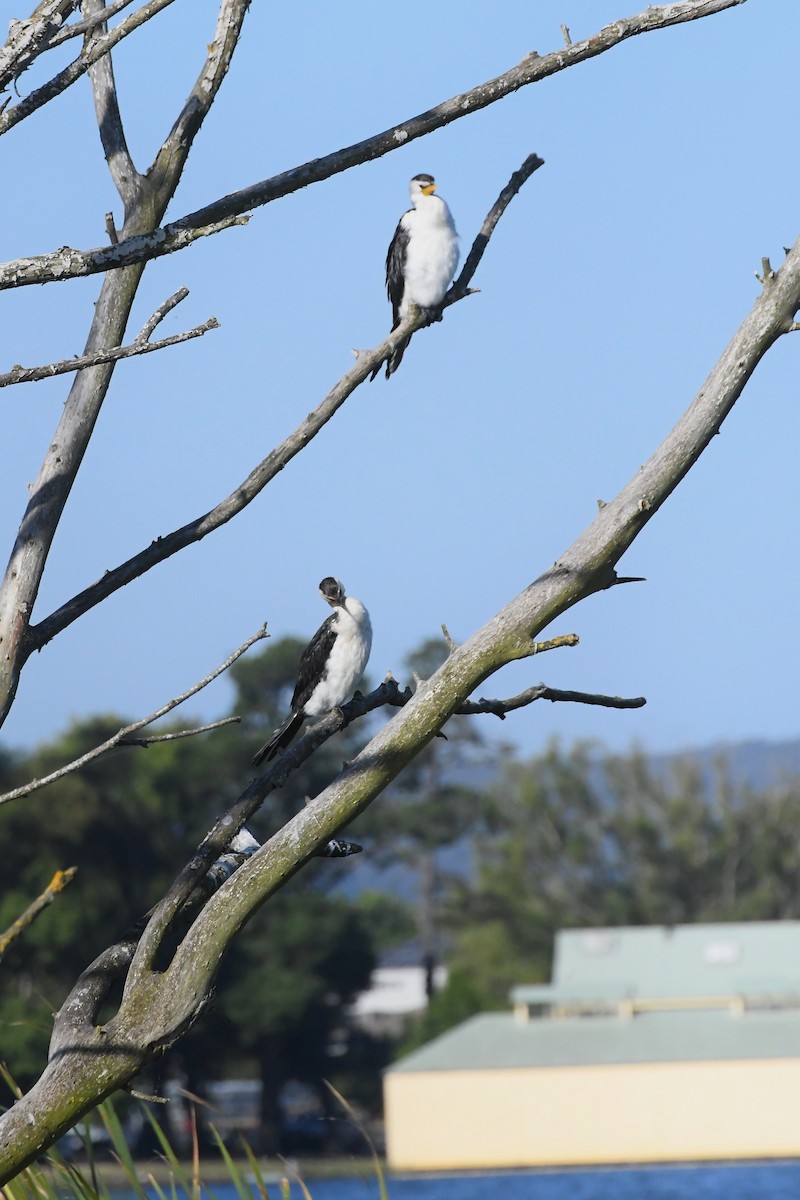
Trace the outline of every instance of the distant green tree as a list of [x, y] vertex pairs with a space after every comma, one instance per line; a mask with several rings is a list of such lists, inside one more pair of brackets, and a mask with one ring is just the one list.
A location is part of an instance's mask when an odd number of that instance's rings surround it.
[[[18, 910], [38, 893], [56, 869], [73, 865], [79, 869], [72, 885], [11, 948], [0, 973], [0, 1030], [4, 1057], [21, 1083], [38, 1074], [45, 1057], [52, 1017], [78, 972], [108, 943], [114, 940], [156, 900], [186, 856], [186, 849], [202, 836], [208, 813], [199, 809], [191, 787], [193, 758], [188, 742], [176, 741], [147, 749], [119, 748], [33, 795], [0, 807], [0, 855], [4, 864], [4, 886], [0, 912], [0, 928], [5, 928]], [[21, 773], [26, 778], [40, 776], [86, 752], [115, 732], [123, 722], [111, 716], [75, 722], [66, 733], [29, 756]]]
[[475, 877], [450, 881], [446, 912], [455, 939], [450, 968], [471, 980], [485, 1007], [506, 1007], [510, 985], [548, 979], [554, 935], [561, 928], [800, 917], [800, 784], [791, 782], [761, 791], [733, 783], [722, 759], [710, 775], [689, 759], [658, 768], [641, 755], [611, 756], [583, 743], [566, 752], [552, 743], [545, 753], [527, 763], [510, 763], [491, 788], [490, 833], [477, 843]]
[[485, 1008], [485, 994], [471, 972], [461, 967], [455, 967], [450, 971], [446, 985], [432, 996], [426, 1010], [412, 1021], [396, 1049], [396, 1056], [406, 1055]]
[[413, 939], [416, 935], [417, 927], [412, 906], [401, 897], [370, 887], [358, 894], [356, 898], [358, 907], [370, 929], [374, 947], [377, 952], [389, 950]]
[[[382, 803], [371, 808], [357, 826], [375, 840], [374, 853], [382, 860], [402, 865], [414, 881], [415, 899], [413, 905], [421, 965], [426, 972], [426, 991], [429, 998], [434, 994], [434, 970], [442, 958], [445, 933], [442, 917], [442, 890], [451, 871], [468, 876], [472, 868], [472, 841], [484, 827], [486, 812], [486, 783], [497, 770], [501, 749], [483, 739], [473, 719], [454, 717], [446, 724], [443, 737], [434, 739], [387, 791]], [[448, 656], [448, 646], [441, 637], [425, 639], [403, 662], [410, 676], [428, 679]], [[460, 861], [446, 868], [443, 863], [443, 851], [458, 846]]]
[[[27, 798], [0, 807], [0, 855], [4, 864], [4, 888], [0, 903], [0, 931], [39, 893], [57, 867], [78, 866], [75, 882], [9, 952], [0, 975], [0, 1047], [13, 1073], [22, 1084], [37, 1076], [44, 1061], [54, 1012], [81, 969], [144, 913], [161, 894], [229, 799], [231, 776], [246, 781], [253, 752], [286, 711], [302, 643], [284, 638], [236, 666], [233, 711], [244, 715], [244, 721], [203, 736], [160, 743], [147, 748], [121, 747]], [[332, 1055], [333, 1036], [353, 995], [367, 985], [374, 960], [370, 935], [357, 903], [330, 891], [354, 863], [319, 860], [273, 900], [263, 918], [254, 920], [232, 947], [220, 978], [217, 1007], [193, 1032], [175, 1057], [182, 1075], [196, 1088], [205, 1078], [258, 1069], [264, 1084], [264, 1109], [272, 1129], [281, 1085], [291, 1077], [316, 1084], [347, 1064], [346, 1039], [340, 1037]], [[28, 757], [2, 756], [0, 767], [9, 788], [19, 779], [42, 775], [104, 741], [125, 722], [110, 716], [82, 721]], [[305, 770], [294, 773], [288, 786], [273, 794], [252, 825], [255, 836], [266, 837], [329, 778], [342, 758], [353, 752], [354, 738], [345, 733], [314, 755]], [[168, 1056], [161, 1072], [173, 1070]]]

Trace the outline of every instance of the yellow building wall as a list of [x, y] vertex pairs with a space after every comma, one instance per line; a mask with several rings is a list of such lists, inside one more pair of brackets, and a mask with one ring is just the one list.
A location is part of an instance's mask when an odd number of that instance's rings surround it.
[[389, 1073], [385, 1078], [387, 1157], [391, 1168], [409, 1170], [641, 1162], [800, 1156], [800, 1059], [613, 1065], [534, 1069]]

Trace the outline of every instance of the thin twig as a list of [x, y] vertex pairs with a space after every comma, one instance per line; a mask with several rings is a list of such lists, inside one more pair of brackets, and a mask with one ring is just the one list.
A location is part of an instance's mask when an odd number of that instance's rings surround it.
[[[504, 699], [482, 698], [476, 701], [468, 700], [454, 710], [454, 715], [468, 716], [488, 714], [504, 719], [507, 714], [528, 706], [539, 700], [584, 704], [619, 709], [637, 709], [645, 706], [647, 702], [645, 697], [628, 698], [553, 688], [543, 683], [539, 683], [510, 698]], [[391, 680], [380, 703], [397, 708], [405, 707], [413, 695], [409, 689], [402, 690]], [[361, 702], [368, 706], [365, 711], [372, 711], [371, 700], [376, 693], [372, 693]], [[356, 701], [351, 702], [357, 706], [361, 715], [361, 705]]]
[[252, 635], [223, 662], [209, 674], [177, 697], [171, 700], [156, 711], [124, 727], [100, 745], [41, 779], [34, 780], [0, 796], [0, 804], [26, 796], [81, 768], [101, 755], [122, 744], [140, 729], [159, 719], [204, 688], [225, 671], [255, 643], [269, 636], [266, 623]]
[[33, 921], [73, 879], [77, 871], [76, 866], [56, 871], [44, 892], [37, 897], [0, 937], [0, 961], [11, 945], [30, 925]]
[[474, 241], [461, 273], [451, 286], [445, 298], [443, 308], [455, 302], [465, 293], [483, 255], [496, 226], [510, 202], [531, 175], [545, 163], [537, 154], [533, 153], [527, 157], [518, 170], [514, 172], [487, 215], [479, 232]]
[[529, 705], [539, 700], [548, 700], [552, 702], [565, 702], [599, 706], [616, 709], [637, 709], [646, 705], [646, 697], [627, 698], [552, 688], [541, 683], [505, 700], [481, 699], [477, 701], [469, 701], [455, 711], [460, 715], [476, 715], [484, 713], [494, 715], [503, 721], [508, 713]]
[[557, 649], [567, 647], [573, 647], [579, 645], [579, 637], [575, 634], [567, 634], [543, 641], [531, 643], [530, 651], [530, 655], [543, 653], [553, 649]]
[[457, 644], [451, 636], [446, 624], [442, 623], [441, 626], [443, 637], [450, 653], [457, 648]]
[[114, 0], [107, 4], [102, 12], [66, 26], [51, 38], [49, 46], [54, 47], [74, 37], [90, 32], [127, 7], [129, 7], [133, 0]]
[[142, 339], [142, 334], [138, 335], [134, 342], [127, 346], [76, 357], [37, 367], [27, 368], [17, 365], [8, 372], [0, 375], [0, 388], [15, 384], [32, 382], [80, 370], [85, 368], [136, 356], [140, 356], [192, 340], [220, 327], [217, 317], [211, 317], [202, 324], [182, 333], [152, 342]]
[[149, 340], [156, 327], [166, 316], [170, 312], [188, 297], [189, 291], [188, 287], [182, 286], [159, 306], [145, 323], [135, 341], [140, 342]]
[[126, 738], [117, 743], [121, 746], [128, 746], [146, 748], [153, 744], [173, 741], [195, 736], [231, 724], [241, 722], [241, 716], [235, 715], [208, 724], [169, 733], [140, 738]]

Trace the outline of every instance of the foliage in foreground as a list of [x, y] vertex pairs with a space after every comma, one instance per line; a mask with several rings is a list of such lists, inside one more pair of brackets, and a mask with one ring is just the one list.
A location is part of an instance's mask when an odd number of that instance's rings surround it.
[[[181, 1194], [196, 1200], [203, 1196], [216, 1200], [214, 1189], [203, 1181], [200, 1157], [196, 1110], [192, 1110], [193, 1152], [190, 1164], [183, 1162], [148, 1106], [140, 1101], [140, 1112], [152, 1131], [158, 1150], [160, 1182], [152, 1171], [133, 1160], [119, 1116], [113, 1103], [107, 1100], [97, 1107], [98, 1122], [91, 1124], [89, 1117], [81, 1126], [82, 1155], [86, 1161], [79, 1166], [72, 1162], [57, 1148], [53, 1148], [36, 1164], [25, 1169], [0, 1191], [3, 1200], [118, 1200], [123, 1192], [139, 1200], [173, 1200]], [[288, 1200], [296, 1193], [293, 1182], [305, 1200], [312, 1200], [311, 1192], [293, 1165], [285, 1160], [276, 1161], [277, 1170], [267, 1170], [244, 1137], [240, 1137], [240, 1157], [235, 1158], [214, 1126], [209, 1125], [223, 1164], [222, 1186], [233, 1186], [239, 1199]], [[360, 1125], [352, 1108], [340, 1094], [331, 1088], [333, 1095], [364, 1136], [371, 1152], [378, 1193], [382, 1200], [389, 1200], [382, 1166], [367, 1132]], [[99, 1129], [104, 1135], [104, 1153], [116, 1165], [113, 1177], [99, 1166], [95, 1149], [95, 1134]]]

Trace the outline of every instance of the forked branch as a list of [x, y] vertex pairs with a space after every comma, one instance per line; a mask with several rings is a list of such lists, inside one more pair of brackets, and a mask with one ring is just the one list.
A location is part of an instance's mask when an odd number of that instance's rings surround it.
[[182, 288], [160, 306], [148, 320], [133, 342], [128, 345], [79, 356], [42, 366], [27, 368], [16, 365], [9, 371], [0, 375], [0, 388], [16, 384], [33, 382], [63, 374], [79, 371], [86, 368], [146, 354], [194, 339], [220, 327], [217, 318], [212, 316], [200, 325], [184, 332], [155, 341], [150, 341], [153, 331], [169, 312], [189, 294], [187, 288]]

